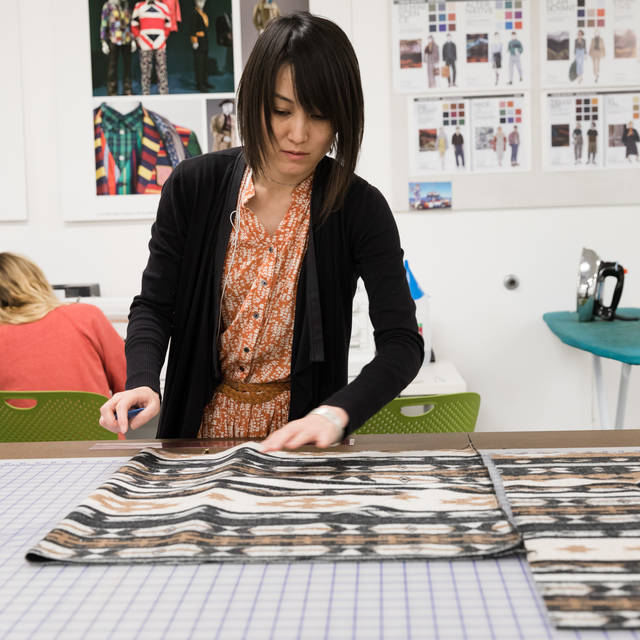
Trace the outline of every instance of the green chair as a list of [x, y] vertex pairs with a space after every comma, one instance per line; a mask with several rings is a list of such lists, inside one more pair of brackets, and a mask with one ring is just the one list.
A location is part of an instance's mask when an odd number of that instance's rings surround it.
[[[0, 442], [72, 441], [77, 440], [101, 440], [118, 439], [117, 434], [110, 432], [98, 424], [100, 406], [108, 399], [96, 393], [72, 391], [0, 391]], [[13, 406], [9, 400], [35, 400], [35, 406], [25, 408]]]
[[[471, 392], [452, 394], [424, 396], [414, 396], [398, 397], [387, 404], [358, 429], [357, 434], [416, 433], [469, 432], [474, 431], [480, 404], [480, 398], [479, 394]], [[409, 412], [413, 415], [406, 415], [402, 412], [402, 408], [412, 407], [425, 408], [416, 416], [416, 408]]]

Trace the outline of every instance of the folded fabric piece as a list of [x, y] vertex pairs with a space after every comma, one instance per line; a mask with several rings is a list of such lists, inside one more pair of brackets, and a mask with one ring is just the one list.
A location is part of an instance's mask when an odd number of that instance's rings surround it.
[[249, 443], [212, 455], [175, 454], [147, 448], [135, 456], [28, 552], [27, 559], [87, 563], [253, 561], [406, 559], [481, 557], [497, 555], [519, 548], [521, 541], [499, 506], [489, 474], [480, 456], [470, 448], [450, 451], [330, 453], [261, 453], [257, 444]]
[[516, 457], [497, 455], [491, 457], [501, 473], [506, 496], [512, 508], [515, 523], [522, 535], [534, 578], [555, 626], [563, 628], [599, 628], [603, 629], [640, 628], [640, 453], [609, 454], [580, 452], [562, 455], [540, 454]]

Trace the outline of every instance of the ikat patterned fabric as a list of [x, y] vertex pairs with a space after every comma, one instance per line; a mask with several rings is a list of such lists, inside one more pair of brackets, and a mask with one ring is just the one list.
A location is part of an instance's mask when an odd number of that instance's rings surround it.
[[640, 628], [640, 452], [617, 454], [591, 453], [541, 454], [515, 457], [499, 455], [491, 456], [501, 474], [507, 498], [512, 508], [515, 523], [522, 535], [534, 578], [555, 626], [563, 628], [594, 628], [607, 629]]
[[188, 562], [228, 561], [232, 562], [310, 560], [319, 561], [482, 557], [499, 555], [521, 547], [521, 539], [500, 508], [487, 470], [480, 456], [470, 448], [450, 451], [335, 453], [262, 453], [254, 442], [211, 455], [190, 455], [147, 449], [132, 458], [28, 552], [27, 559], [85, 563]]

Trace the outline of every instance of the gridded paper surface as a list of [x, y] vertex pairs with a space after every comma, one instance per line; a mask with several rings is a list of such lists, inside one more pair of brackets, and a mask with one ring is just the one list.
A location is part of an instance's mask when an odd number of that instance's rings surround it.
[[0, 461], [0, 638], [128, 639], [234, 638], [286, 640], [290, 638], [421, 639], [605, 639], [640, 638], [635, 632], [559, 632], [551, 628], [525, 562], [516, 558], [474, 561], [429, 561], [307, 564], [165, 565], [112, 566], [31, 565], [24, 558], [25, 552], [80, 500], [123, 464], [121, 458]]

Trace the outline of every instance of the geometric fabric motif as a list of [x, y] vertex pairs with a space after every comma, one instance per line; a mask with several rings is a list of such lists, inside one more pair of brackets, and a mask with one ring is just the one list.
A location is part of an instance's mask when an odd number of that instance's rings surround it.
[[462, 558], [494, 556], [521, 549], [521, 540], [498, 503], [488, 471], [479, 455], [472, 449], [434, 451], [332, 453], [261, 453], [257, 443], [248, 443], [214, 454], [183, 454], [147, 449], [134, 456], [28, 552], [27, 559], [85, 563], [270, 562], [300, 560], [333, 561]]
[[521, 456], [493, 455], [492, 459], [500, 472], [507, 499], [510, 504], [516, 526], [522, 535], [532, 573], [554, 624], [560, 628], [640, 629], [640, 453], [603, 453], [589, 452], [560, 455], [548, 454]]

